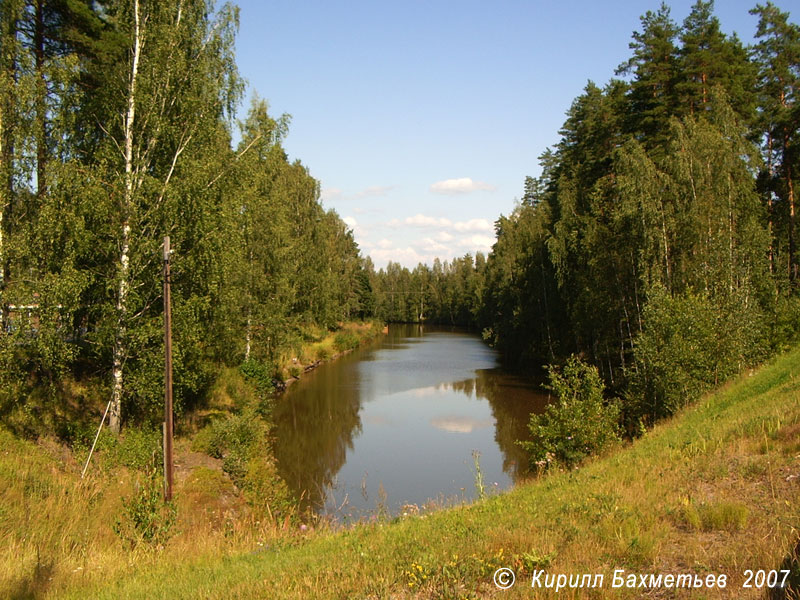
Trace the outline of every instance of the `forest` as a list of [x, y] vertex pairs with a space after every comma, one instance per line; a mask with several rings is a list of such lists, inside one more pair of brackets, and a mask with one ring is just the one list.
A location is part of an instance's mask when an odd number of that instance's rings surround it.
[[0, 6], [0, 281], [0, 415], [26, 435], [64, 429], [63, 389], [70, 379], [93, 380], [111, 397], [110, 424], [115, 432], [125, 423], [159, 421], [163, 397], [162, 239], [171, 235], [171, 254], [176, 412], [181, 414], [202, 400], [219, 366], [247, 363], [273, 374], [278, 355], [310, 324], [329, 329], [371, 311], [364, 287], [364, 266], [352, 234], [336, 213], [321, 206], [319, 184], [300, 161], [290, 161], [282, 147], [291, 117], [270, 117], [266, 101], [255, 96], [243, 120], [234, 118], [246, 88], [235, 64], [234, 41], [238, 25], [238, 7], [205, 2], [38, 0], [4, 0]]
[[795, 185], [800, 163], [800, 28], [772, 3], [759, 4], [750, 12], [758, 18], [756, 43], [746, 47], [737, 36], [724, 34], [711, 2], [699, 0], [681, 25], [674, 21], [666, 4], [643, 15], [630, 43], [631, 57], [616, 69], [617, 77], [602, 87], [590, 81], [570, 106], [557, 143], [540, 157], [541, 176], [524, 178], [524, 192], [513, 212], [496, 220], [496, 241], [488, 257], [479, 254], [409, 270], [395, 263], [371, 275], [379, 315], [391, 321], [424, 321], [478, 328], [488, 342], [523, 369], [534, 370], [545, 364], [564, 364], [572, 354], [596, 367], [607, 390], [621, 399], [622, 423], [631, 435], [698, 397], [707, 390], [795, 343], [800, 326]]
[[70, 438], [62, 401], [71, 380], [91, 380], [111, 398], [110, 427], [117, 433], [124, 422], [158, 423], [162, 399], [162, 239], [171, 235], [176, 409], [179, 415], [201, 404], [221, 367], [242, 365], [265, 378], [279, 378], [280, 362], [312, 326], [333, 332], [345, 322], [376, 317], [386, 322], [426, 322], [471, 327], [522, 370], [537, 371], [575, 356], [595, 366], [609, 395], [620, 399], [620, 421], [631, 436], [716, 385], [795, 342], [800, 325], [795, 182], [800, 165], [800, 28], [770, 2], [751, 9], [758, 21], [754, 45], [724, 33], [709, 1], [698, 0], [681, 25], [673, 20], [666, 4], [644, 14], [630, 44], [630, 55], [604, 87], [590, 81], [569, 108], [557, 142], [540, 157], [540, 176], [524, 178], [524, 192], [512, 214], [498, 217], [493, 251], [407, 269], [394, 262], [377, 272], [337, 213], [322, 207], [319, 184], [300, 161], [290, 161], [282, 146], [290, 115], [270, 116], [267, 102], [255, 95], [243, 120], [235, 118], [246, 89], [233, 56], [239, 9], [197, 1], [172, 5], [146, 0], [97, 2], [9, 0], [0, 7], [0, 306], [0, 416], [20, 432], [55, 431]]
[[24, 429], [59, 430], [59, 397], [70, 377], [101, 382], [111, 399], [111, 428], [119, 432], [123, 421], [157, 422], [162, 393], [162, 238], [172, 236], [176, 408], [179, 414], [203, 401], [219, 367], [242, 365], [276, 377], [281, 357], [313, 325], [330, 331], [351, 320], [437, 323], [472, 327], [520, 368], [536, 371], [575, 355], [596, 366], [608, 391], [622, 399], [622, 420], [629, 434], [669, 414], [711, 387], [790, 345], [797, 338], [799, 313], [795, 178], [800, 167], [800, 28], [772, 3], [755, 6], [756, 42], [750, 46], [723, 32], [710, 1], [698, 1], [681, 25], [674, 21], [666, 4], [643, 15], [630, 44], [630, 57], [603, 88], [590, 81], [570, 106], [557, 143], [540, 157], [540, 176], [524, 178], [524, 192], [512, 214], [498, 217], [493, 251], [407, 269], [394, 262], [377, 272], [337, 213], [322, 207], [319, 184], [300, 161], [291, 162], [281, 145], [290, 125], [290, 115], [270, 116], [267, 102], [255, 95], [243, 120], [235, 119], [246, 89], [233, 56], [239, 9], [202, 3], [39, 1], [10, 0], [0, 8], [0, 306], [0, 415]]

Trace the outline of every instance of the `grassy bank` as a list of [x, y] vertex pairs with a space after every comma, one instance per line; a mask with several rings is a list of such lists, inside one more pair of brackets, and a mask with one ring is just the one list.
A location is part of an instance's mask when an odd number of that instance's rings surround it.
[[[631, 445], [617, 449], [576, 471], [556, 473], [473, 505], [387, 522], [375, 521], [344, 531], [301, 529], [250, 531], [228, 553], [222, 540], [214, 544], [196, 538], [196, 548], [186, 554], [178, 541], [139, 557], [119, 553], [108, 562], [88, 564], [77, 574], [66, 568], [41, 590], [48, 596], [74, 598], [203, 598], [486, 597], [533, 597], [530, 576], [536, 568], [555, 574], [604, 573], [604, 589], [562, 590], [558, 597], [603, 597], [611, 594], [611, 578], [615, 568], [637, 573], [727, 574], [727, 589], [653, 590], [652, 597], [763, 597], [763, 591], [742, 588], [746, 569], [778, 569], [797, 542], [800, 508], [797, 502], [800, 466], [800, 350], [795, 350], [734, 382], [657, 427]], [[492, 584], [492, 573], [502, 565], [516, 570], [518, 585], [501, 593]], [[27, 560], [29, 578], [36, 578], [33, 544], [21, 540], [12, 551]], [[612, 591], [620, 597], [640, 597], [645, 590], [620, 588]], [[40, 513], [48, 514], [44, 495], [28, 503]], [[47, 464], [33, 465], [29, 471], [48, 472]], [[539, 590], [535, 597], [556, 596], [555, 591]]]
[[374, 339], [385, 332], [384, 324], [377, 321], [343, 323], [336, 331], [331, 331], [318, 327], [307, 327], [302, 330], [296, 341], [281, 353], [278, 359], [276, 376], [279, 381], [288, 384], [300, 377], [303, 373], [311, 370], [323, 362], [334, 359], [342, 354], [353, 350], [362, 344]]
[[[69, 438], [38, 434], [23, 435], [26, 415], [20, 411], [12, 416], [13, 429], [0, 426], [0, 574], [0, 598], [34, 598], [50, 594], [85, 577], [119, 577], [133, 566], [143, 567], [166, 556], [191, 558], [218, 557], [284, 542], [298, 525], [298, 505], [277, 473], [269, 444], [271, 399], [261, 385], [241, 368], [221, 367], [203, 405], [179, 418], [175, 452], [176, 476], [174, 505], [164, 509], [161, 500], [161, 436], [159, 430], [130, 426], [118, 437], [103, 429], [84, 480], [80, 477], [102, 410], [103, 395], [77, 384], [63, 403], [70, 410], [57, 415], [61, 428], [73, 433]], [[284, 352], [282, 373], [290, 380], [289, 366], [301, 365], [304, 371], [378, 337], [383, 327], [372, 323], [348, 323], [333, 332], [308, 328], [304, 342]], [[266, 389], [273, 389], [268, 372]]]

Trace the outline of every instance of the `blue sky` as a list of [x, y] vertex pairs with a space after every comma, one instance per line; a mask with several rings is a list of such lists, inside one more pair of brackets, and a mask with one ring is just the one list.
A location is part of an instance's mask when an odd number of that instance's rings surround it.
[[[273, 117], [287, 112], [293, 117], [285, 148], [292, 159], [300, 159], [321, 183], [324, 207], [335, 209], [353, 230], [362, 252], [382, 268], [390, 259], [406, 266], [488, 250], [494, 240], [493, 224], [499, 215], [510, 213], [522, 192], [525, 175], [539, 175], [538, 156], [557, 141], [566, 110], [590, 79], [601, 86], [614, 76], [614, 69], [630, 55], [628, 45], [644, 11], [657, 9], [660, 2], [541, 1], [452, 2], [407, 0], [402, 2], [275, 1], [239, 0], [241, 26], [237, 43], [237, 62], [249, 90], [268, 100]], [[736, 31], [745, 43], [750, 43], [758, 20], [747, 12], [757, 1], [719, 0], [715, 10], [726, 33]], [[672, 16], [679, 24], [688, 14], [693, 0], [670, 1]], [[783, 10], [790, 10], [790, 1], [774, 2]]]

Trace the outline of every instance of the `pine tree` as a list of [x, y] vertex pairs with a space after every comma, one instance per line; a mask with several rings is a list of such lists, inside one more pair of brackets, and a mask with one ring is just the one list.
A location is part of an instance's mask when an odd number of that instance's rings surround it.
[[[800, 136], [800, 114], [798, 110], [797, 95], [800, 88], [800, 27], [789, 21], [789, 16], [770, 2], [764, 5], [758, 5], [750, 12], [760, 17], [756, 36], [759, 40], [752, 51], [759, 70], [759, 81], [758, 86], [761, 124], [765, 133], [765, 145], [766, 170], [764, 175], [770, 223], [777, 225], [771, 234], [780, 238], [780, 245], [785, 247], [786, 272], [791, 283], [797, 280], [798, 264], [796, 254], [796, 203], [795, 182], [800, 166], [800, 152], [797, 147]], [[775, 254], [782, 253], [783, 248], [775, 249]]]
[[679, 53], [677, 42], [679, 27], [671, 18], [669, 8], [663, 1], [657, 12], [649, 11], [641, 18], [642, 30], [633, 33], [633, 41], [629, 44], [633, 54], [629, 60], [618, 67], [617, 74], [633, 75], [630, 94], [630, 105], [627, 130], [636, 134], [648, 145], [657, 146], [664, 138], [669, 117], [675, 113], [678, 103], [678, 97], [676, 87], [678, 75]]

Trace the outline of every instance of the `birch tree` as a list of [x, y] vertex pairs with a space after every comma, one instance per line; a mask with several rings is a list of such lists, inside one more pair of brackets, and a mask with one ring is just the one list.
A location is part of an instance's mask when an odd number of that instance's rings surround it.
[[[181, 187], [178, 181], [192, 176], [182, 171], [182, 161], [208, 141], [209, 131], [218, 132], [218, 120], [235, 105], [240, 89], [232, 54], [238, 12], [229, 5], [224, 5], [211, 21], [212, 4], [195, 0], [166, 3], [151, 0], [134, 0], [130, 3], [108, 5], [109, 13], [128, 37], [125, 61], [110, 83], [119, 89], [124, 100], [107, 125], [97, 119], [107, 138], [111, 165], [116, 164], [116, 232], [112, 232], [117, 248], [114, 284], [111, 427], [117, 432], [120, 427], [124, 400], [126, 363], [131, 357], [131, 328], [141, 320], [159, 317], [155, 302], [159, 295], [158, 242], [164, 234], [174, 234], [181, 224]], [[149, 341], [138, 334], [134, 338], [147, 345]]]

